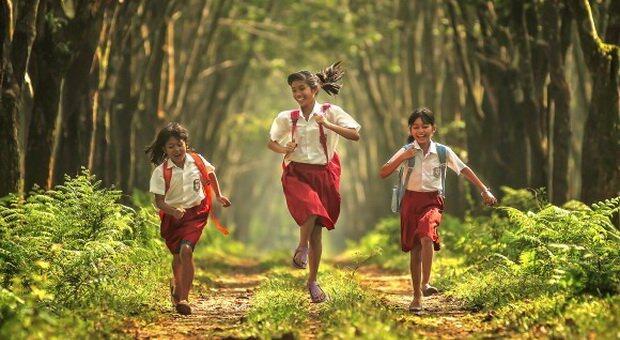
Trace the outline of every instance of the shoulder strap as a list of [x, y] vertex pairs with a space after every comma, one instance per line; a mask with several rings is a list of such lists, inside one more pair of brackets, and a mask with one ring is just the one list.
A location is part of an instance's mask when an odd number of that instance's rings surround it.
[[445, 197], [446, 193], [446, 177], [447, 169], [446, 158], [447, 150], [446, 146], [438, 143], [436, 143], [436, 147], [439, 160], [440, 164], [440, 171], [441, 185], [442, 189], [440, 192], [441, 195]]
[[194, 159], [196, 165], [201, 175], [201, 180], [203, 184], [203, 189], [205, 193], [206, 197], [208, 192], [208, 187], [210, 184], [210, 182], [207, 170], [205, 165], [202, 159], [198, 154], [194, 152], [189, 152], [190, 156]]
[[[326, 158], [326, 164], [329, 163], [329, 158], [327, 148], [327, 138], [323, 127], [320, 123], [319, 126], [320, 138], [320, 142], [323, 148]], [[324, 103], [321, 108], [321, 112], [324, 116], [327, 111], [330, 107], [332, 105], [328, 103]]]
[[[205, 165], [202, 159], [197, 153], [191, 152], [190, 155], [194, 160], [196, 165], [200, 172], [203, 185], [203, 190], [209, 206], [212, 206], [212, 201], [211, 194], [209, 190], [210, 186], [210, 182], [207, 170]], [[211, 219], [214, 223], [217, 230], [224, 235], [228, 235], [229, 231], [219, 220], [216, 216], [215, 212], [213, 210], [210, 215]]]
[[165, 160], [163, 164], [162, 163], [164, 182], [165, 180], [165, 192], [166, 194], [170, 187], [170, 185], [172, 174], [172, 168], [169, 168], [167, 165], [168, 160]]
[[298, 110], [294, 110], [292, 111], [291, 112], [291, 119], [292, 123], [291, 128], [291, 136], [292, 142], [295, 142], [294, 131], [295, 133], [297, 122], [298, 120], [300, 115], [300, 111]]

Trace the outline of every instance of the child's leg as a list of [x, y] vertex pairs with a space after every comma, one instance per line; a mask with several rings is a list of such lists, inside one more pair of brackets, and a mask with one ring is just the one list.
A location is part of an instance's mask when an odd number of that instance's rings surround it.
[[315, 225], [310, 235], [309, 263], [309, 273], [308, 282], [315, 282], [317, 278], [317, 275], [322, 253], [322, 231], [323, 227], [319, 225]]
[[315, 223], [317, 216], [313, 215], [306, 220], [300, 228], [300, 239], [298, 247], [307, 247], [312, 233], [315, 226]]
[[180, 289], [178, 289], [178, 296], [180, 300], [187, 300], [194, 276], [193, 250], [190, 244], [182, 243], [180, 249], [181, 274], [181, 280]]
[[180, 254], [173, 254], [172, 266], [173, 276], [173, 281], [175, 289], [174, 293], [178, 301], [178, 299], [179, 289], [181, 285], [181, 270], [182, 268], [181, 263]]
[[422, 270], [422, 286], [429, 284], [431, 272], [434, 251], [433, 246], [433, 242], [430, 238], [426, 237], [422, 237], [420, 241], [421, 243]]
[[422, 248], [420, 243], [416, 242], [413, 247], [411, 251], [410, 271], [411, 271], [412, 284], [414, 300], [414, 304], [420, 306], [422, 293], [421, 288], [422, 257]]

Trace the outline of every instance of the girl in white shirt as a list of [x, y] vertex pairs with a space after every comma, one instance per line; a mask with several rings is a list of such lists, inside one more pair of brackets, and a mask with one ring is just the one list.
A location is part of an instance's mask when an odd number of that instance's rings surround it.
[[[437, 144], [431, 139], [436, 130], [432, 111], [428, 108], [423, 107], [415, 110], [409, 118], [408, 122], [410, 133], [408, 144], [396, 152], [380, 169], [380, 176], [385, 179], [404, 162], [414, 158], [414, 164], [407, 183], [404, 183], [406, 191], [403, 196], [400, 208], [401, 222], [401, 247], [404, 252], [411, 252], [411, 261], [410, 266], [413, 289], [413, 300], [409, 308], [413, 311], [421, 311], [421, 295], [428, 296], [436, 293], [437, 289], [429, 284], [434, 250], [434, 244], [438, 246], [438, 238], [437, 229], [441, 221], [444, 202], [444, 191], [442, 176], [446, 166], [458, 174], [462, 174], [480, 190], [482, 198], [485, 204], [492, 205], [496, 203], [496, 199], [490, 191], [469, 167], [465, 165], [449, 147]], [[440, 164], [439, 150], [445, 153], [445, 164]]]
[[160, 232], [169, 250], [173, 255], [172, 267], [173, 271], [173, 278], [170, 289], [172, 302], [179, 313], [186, 315], [191, 314], [191, 308], [188, 302], [188, 297], [194, 275], [193, 250], [200, 237], [208, 218], [211, 206], [209, 190], [212, 188], [219, 203], [226, 207], [230, 206], [230, 200], [221, 194], [214, 167], [199, 154], [192, 152], [188, 152], [188, 131], [179, 124], [172, 122], [159, 131], [154, 141], [145, 151], [150, 154], [151, 162], [157, 166], [153, 171], [150, 181], [150, 190], [155, 196], [155, 202], [160, 211], [160, 217], [161, 221]]
[[289, 75], [287, 80], [299, 108], [280, 112], [274, 120], [270, 130], [270, 140], [267, 146], [274, 152], [284, 154], [282, 182], [287, 205], [292, 216], [300, 228], [300, 241], [291, 261], [296, 268], [305, 268], [309, 261], [309, 274], [307, 286], [312, 302], [323, 302], [327, 296], [317, 283], [317, 276], [322, 250], [321, 232], [323, 227], [329, 230], [333, 229], [338, 218], [340, 210], [340, 161], [335, 149], [340, 136], [353, 141], [358, 141], [360, 125], [340, 107], [332, 104], [320, 104], [315, 100], [320, 88], [331, 94], [338, 94], [341, 85], [336, 82], [342, 78], [343, 72], [339, 61], [316, 75], [308, 71], [301, 71]]

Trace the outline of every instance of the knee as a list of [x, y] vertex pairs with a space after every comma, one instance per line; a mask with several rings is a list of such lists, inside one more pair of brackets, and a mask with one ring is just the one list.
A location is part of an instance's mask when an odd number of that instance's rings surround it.
[[181, 260], [184, 261], [191, 260], [193, 252], [193, 251], [192, 247], [188, 244], [182, 244], [179, 252]]

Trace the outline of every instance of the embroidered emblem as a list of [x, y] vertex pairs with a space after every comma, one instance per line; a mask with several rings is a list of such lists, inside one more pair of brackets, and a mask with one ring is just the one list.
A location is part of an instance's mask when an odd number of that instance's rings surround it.
[[199, 191], [201, 187], [201, 183], [200, 179], [195, 179], [193, 182], [193, 189], [196, 193], [197, 192]]
[[441, 166], [439, 166], [434, 168], [433, 169], [433, 176], [436, 178], [440, 178], [441, 172]]

